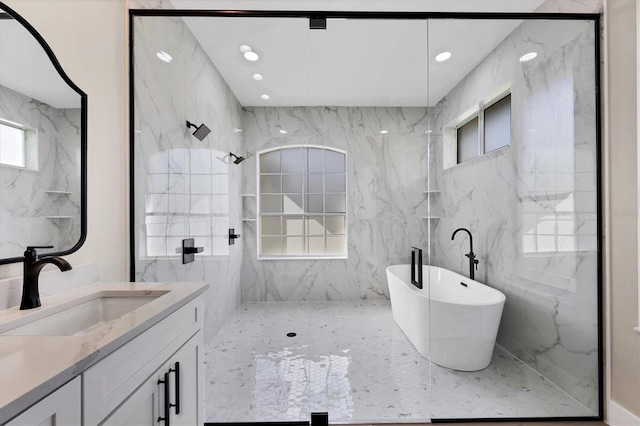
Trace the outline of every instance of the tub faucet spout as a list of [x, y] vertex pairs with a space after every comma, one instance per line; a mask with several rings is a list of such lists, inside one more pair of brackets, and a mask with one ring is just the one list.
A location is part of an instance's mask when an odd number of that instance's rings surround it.
[[476, 257], [475, 253], [473, 251], [473, 245], [472, 234], [468, 229], [464, 228], [459, 228], [454, 231], [450, 240], [454, 240], [456, 233], [460, 231], [465, 231], [469, 235], [470, 245], [470, 252], [464, 255], [469, 258], [469, 266], [470, 270], [469, 277], [474, 280], [474, 273], [476, 269], [477, 271], [477, 266], [479, 262]]

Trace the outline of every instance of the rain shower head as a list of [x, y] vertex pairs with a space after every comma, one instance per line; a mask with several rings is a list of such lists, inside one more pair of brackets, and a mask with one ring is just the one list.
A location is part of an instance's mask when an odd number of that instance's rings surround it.
[[236, 159], [232, 162], [234, 162], [234, 164], [240, 164], [243, 160], [244, 162], [245, 158], [241, 156], [237, 156], [231, 152], [229, 153], [230, 157], [234, 157]]
[[193, 136], [194, 136], [201, 141], [212, 131], [203, 123], [199, 127], [196, 125], [186, 120], [186, 124], [187, 128], [193, 127], [197, 129], [193, 132]]

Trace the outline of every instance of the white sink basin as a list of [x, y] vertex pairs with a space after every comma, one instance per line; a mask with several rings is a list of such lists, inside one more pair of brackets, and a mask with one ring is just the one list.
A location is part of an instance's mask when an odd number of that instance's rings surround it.
[[60, 336], [74, 336], [87, 333], [105, 323], [119, 318], [169, 292], [167, 291], [103, 291], [94, 293], [73, 301], [68, 302], [63, 305], [59, 305], [47, 310], [44, 304], [40, 311], [4, 324], [0, 328], [0, 335], [37, 335]]

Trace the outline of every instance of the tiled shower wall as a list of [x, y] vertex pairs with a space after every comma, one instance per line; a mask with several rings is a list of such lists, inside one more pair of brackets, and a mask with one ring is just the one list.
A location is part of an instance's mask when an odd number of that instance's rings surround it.
[[[27, 245], [53, 245], [56, 251], [70, 249], [80, 239], [80, 167], [79, 162], [81, 113], [79, 108], [58, 109], [0, 85], [0, 118], [17, 123], [35, 130], [37, 134], [37, 170], [0, 165], [0, 248], [0, 258], [21, 256]], [[46, 190], [58, 190], [71, 192], [69, 194], [47, 193]], [[50, 219], [45, 216], [71, 216], [71, 219]]]
[[[228, 228], [241, 228], [240, 213], [240, 167], [229, 163], [229, 153], [242, 151], [242, 136], [234, 130], [240, 128], [241, 112], [239, 103], [215, 67], [181, 18], [137, 18], [134, 28], [136, 132], [135, 181], [136, 189], [136, 281], [204, 281], [211, 285], [205, 296], [205, 341], [209, 340], [240, 304], [240, 270], [242, 259], [242, 244], [228, 246]], [[195, 256], [195, 262], [184, 265], [176, 252], [183, 238], [194, 237], [196, 246], [204, 247], [204, 252]], [[197, 125], [206, 124], [212, 131], [202, 142], [192, 135], [194, 128], [186, 129], [187, 119]], [[161, 62], [155, 54], [162, 50], [174, 57], [171, 63]]]
[[[597, 245], [595, 79], [594, 30], [592, 21], [575, 22], [527, 21], [511, 34], [433, 109], [434, 132], [431, 139], [437, 149], [431, 165], [435, 183], [443, 192], [433, 198], [433, 208], [443, 216], [434, 226], [433, 264], [467, 275], [469, 241], [459, 235], [451, 242], [452, 231], [458, 227], [468, 227], [474, 235], [474, 249], [480, 261], [476, 279], [502, 291], [507, 297], [497, 342], [595, 412], [598, 408], [597, 295]], [[505, 84], [511, 84], [512, 145], [443, 171], [443, 127]], [[518, 57], [532, 50], [538, 52], [538, 58], [529, 62], [520, 62]]]
[[[347, 151], [347, 202], [348, 260], [257, 260], [256, 235], [256, 222], [244, 222], [244, 253], [242, 280], [242, 301], [350, 300], [378, 298], [388, 299], [385, 268], [390, 265], [409, 262], [411, 246], [425, 247], [427, 239], [427, 206], [425, 194], [427, 159], [427, 108], [305, 107], [285, 108], [273, 107], [269, 108], [246, 108], [243, 112], [243, 129], [246, 151], [253, 156], [243, 164], [244, 177], [243, 193], [256, 194], [256, 153], [262, 150], [279, 146], [308, 144], [334, 147]], [[246, 214], [255, 215], [255, 198], [246, 197], [245, 202]], [[285, 137], [279, 130], [287, 131]]]

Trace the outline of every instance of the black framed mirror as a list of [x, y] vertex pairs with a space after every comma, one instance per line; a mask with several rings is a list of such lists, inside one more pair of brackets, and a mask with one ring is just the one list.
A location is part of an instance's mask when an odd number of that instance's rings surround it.
[[12, 9], [0, 1], [0, 265], [23, 261], [23, 252], [27, 246], [54, 246], [47, 250], [42, 250], [43, 254], [62, 256], [77, 251], [85, 241], [87, 225], [87, 96], [66, 74], [50, 47], [34, 27]]

